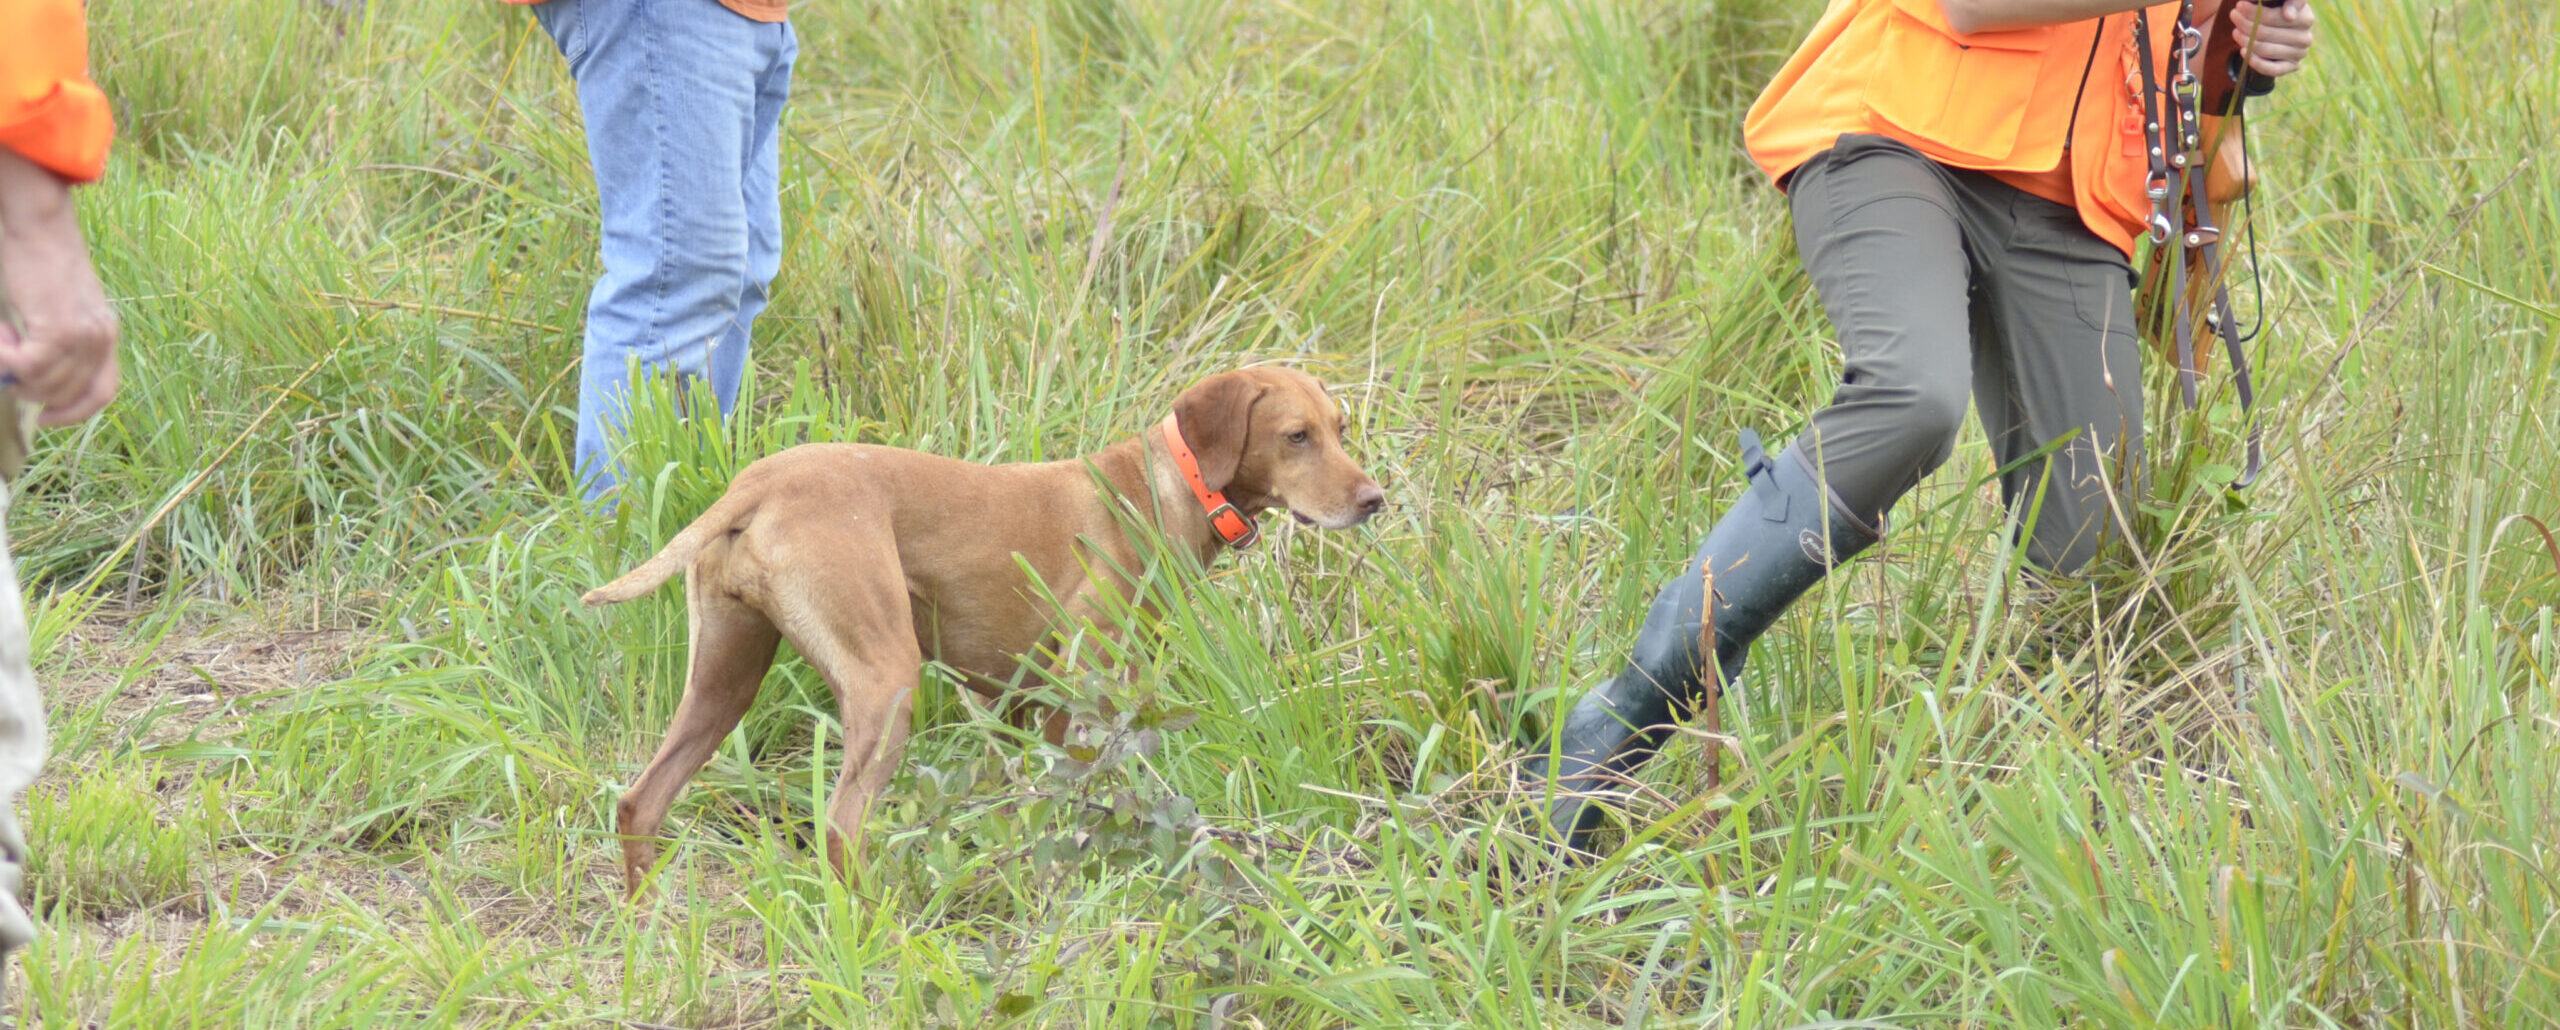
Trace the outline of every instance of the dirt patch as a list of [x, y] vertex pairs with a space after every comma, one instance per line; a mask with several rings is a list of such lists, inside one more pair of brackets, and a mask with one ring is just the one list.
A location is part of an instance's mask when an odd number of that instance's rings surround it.
[[[353, 954], [388, 960], [399, 991], [430, 997], [452, 977], [514, 962], [535, 996], [577, 995], [649, 1010], [656, 992], [668, 992], [684, 1026], [768, 1026], [777, 1018], [774, 980], [767, 929], [744, 902], [744, 873], [719, 862], [698, 863], [659, 886], [674, 898], [700, 897], [699, 907], [626, 902], [611, 841], [582, 839], [566, 868], [526, 861], [511, 825], [478, 817], [432, 850], [379, 858], [332, 841], [256, 839], [228, 834], [218, 814], [194, 841], [188, 889], [154, 904], [54, 914], [47, 947], [67, 950], [119, 977], [176, 976], [207, 942], [262, 914], [254, 945], [259, 952], [318, 933], [317, 965]], [[278, 628], [235, 621], [161, 631], [138, 620], [104, 616], [73, 627], [54, 642], [44, 683], [59, 753], [33, 791], [60, 793], [138, 748], [146, 757], [172, 744], [221, 745], [263, 708], [348, 676], [373, 638], [346, 628]], [[202, 803], [190, 794], [203, 765], [182, 758], [165, 763], [150, 788], [173, 810]], [[624, 998], [632, 952], [610, 943], [635, 933], [647, 944], [636, 955], [653, 973]], [[475, 998], [475, 1018], [499, 1023], [522, 999]], [[689, 967], [685, 978], [657, 976], [671, 962]]]
[[[175, 976], [218, 922], [236, 931], [258, 916], [259, 933], [283, 942], [321, 933], [314, 968], [350, 954], [398, 959], [392, 973], [406, 991], [430, 997], [450, 976], [510, 962], [523, 962], [521, 983], [541, 997], [565, 993], [603, 999], [622, 997], [629, 954], [600, 944], [634, 931], [615, 928], [632, 910], [621, 896], [618, 865], [604, 854], [581, 864], [582, 883], [558, 893], [508, 884], [502, 880], [507, 848], [492, 841], [441, 854], [387, 862], [315, 851], [265, 858], [225, 848], [199, 859], [197, 893], [169, 904], [59, 919], [44, 947], [75, 949], [91, 961], [132, 975]], [[648, 901], [639, 905], [644, 962], [674, 962], [661, 948], [686, 947], [705, 987], [685, 1005], [685, 1025], [736, 1028], [771, 1025], [776, 1019], [765, 928], [739, 901], [745, 886], [730, 872], [713, 870], [672, 879], [662, 889], [709, 898], [710, 918], [688, 928], [683, 914], [652, 912]], [[522, 997], [478, 997], [493, 1013], [526, 1003]]]
[[355, 630], [335, 627], [287, 630], [221, 625], [172, 632], [155, 640], [143, 637], [132, 619], [103, 616], [76, 625], [58, 638], [42, 684], [56, 732], [85, 725], [97, 731], [72, 741], [105, 739], [148, 748], [186, 737], [202, 740], [225, 735], [243, 712], [239, 705], [263, 694], [326, 683], [345, 675], [364, 640]]

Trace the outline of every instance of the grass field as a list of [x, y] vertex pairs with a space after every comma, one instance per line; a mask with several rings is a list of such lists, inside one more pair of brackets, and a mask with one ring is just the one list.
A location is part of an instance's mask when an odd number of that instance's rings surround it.
[[[27, 800], [44, 940], [8, 973], [18, 1025], [64, 1027], [1463, 1026], [2544, 1027], [2560, 1014], [2560, 542], [2560, 23], [2534, 0], [2337, 0], [2321, 8], [2319, 53], [2261, 110], [2258, 232], [2269, 474], [2236, 502], [2223, 494], [2240, 427], [2222, 376], [2205, 417], [2182, 416], [2155, 366], [2151, 484], [2132, 546], [2082, 589], [2023, 601], [1979, 433], [1901, 509], [1890, 541], [1808, 598], [1761, 643], [1719, 792], [1694, 740], [1653, 766], [1628, 846], [1589, 866], [1547, 866], [1503, 798], [1520, 742], [1614, 664], [1653, 590], [1737, 490], [1735, 430], [1785, 437], [1828, 394], [1837, 350], [1796, 266], [1782, 206], [1739, 153], [1740, 113], [1820, 5], [1804, 0], [809, 2], [783, 156], [789, 256], [758, 338], [751, 410], [722, 435], [641, 419], [634, 500], [604, 519], [562, 497], [583, 296], [596, 271], [594, 198], [564, 63], [524, 11], [491, 3], [92, 2], [94, 63], [123, 126], [110, 178], [81, 201], [126, 336], [126, 393], [102, 418], [46, 437], [8, 523], [31, 596], [57, 754]], [[1156, 584], [1179, 602], [1110, 695], [1125, 758], [1076, 777], [929, 680], [907, 766], [872, 819], [867, 877], [850, 891], [814, 856], [809, 821], [835, 767], [832, 704], [796, 658], [677, 806], [660, 890], [627, 907], [615, 872], [611, 802], [652, 750], [678, 695], [684, 624], [678, 592], [595, 613], [574, 598], [651, 551], [751, 458], [804, 439], [866, 439], [989, 461], [1063, 457], [1137, 431], [1194, 378], [1244, 360], [1288, 361], [1335, 382], [1391, 510], [1348, 535], [1273, 524], [1269, 546]]]

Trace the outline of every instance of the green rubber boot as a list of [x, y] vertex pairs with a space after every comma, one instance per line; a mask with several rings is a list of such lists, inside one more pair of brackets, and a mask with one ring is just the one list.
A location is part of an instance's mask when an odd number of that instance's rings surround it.
[[[1562, 845], [1583, 853], [1601, 818], [1597, 795], [1620, 785], [1657, 752], [1677, 721], [1689, 717], [1708, 695], [1740, 675], [1749, 646], [1782, 612], [1832, 568], [1868, 548], [1880, 535], [1849, 515], [1817, 478], [1801, 450], [1792, 446], [1773, 459], [1765, 453], [1755, 432], [1742, 433], [1743, 464], [1751, 486], [1702, 541], [1687, 569], [1658, 592], [1623, 671], [1586, 694], [1565, 718], [1549, 751], [1524, 766], [1524, 785], [1546, 801], [1546, 816]], [[1714, 654], [1700, 653], [1710, 627]]]

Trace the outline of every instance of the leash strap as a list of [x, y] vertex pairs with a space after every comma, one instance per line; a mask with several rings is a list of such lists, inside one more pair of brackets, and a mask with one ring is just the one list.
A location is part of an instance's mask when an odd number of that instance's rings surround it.
[[[2180, 0], [2176, 43], [2168, 55], [2169, 86], [2162, 89], [2155, 66], [2147, 10], [2135, 12], [2135, 36], [2145, 118], [2145, 142], [2149, 168], [2145, 191], [2153, 206], [2148, 231], [2154, 248], [2173, 247], [2168, 256], [2168, 281], [2162, 284], [2173, 334], [2182, 402], [2189, 411], [2198, 406], [2197, 373], [2192, 321], [2186, 314], [2186, 271], [2192, 260], [2214, 286], [2206, 321], [2221, 339], [2232, 364], [2236, 390], [2248, 432], [2245, 467], [2231, 485], [2245, 489], [2258, 478], [2263, 462], [2260, 428], [2254, 416], [2255, 398], [2250, 366], [2230, 306], [2226, 272], [2218, 246], [2222, 230], [2213, 223], [2208, 191], [2209, 173], [2203, 159], [2197, 59], [2204, 49], [2205, 33], [2194, 24], [2193, 0]], [[2236, 112], [2238, 99], [2228, 101]]]
[[1226, 543], [1238, 549], [1248, 549], [1259, 540], [1258, 526], [1246, 517], [1220, 492], [1208, 488], [1194, 453], [1183, 438], [1176, 415], [1170, 413], [1158, 424], [1168, 453], [1205, 512], [1212, 526]]
[[[2234, 488], [2245, 488], [2255, 482], [2263, 465], [2261, 429], [2254, 415], [2255, 396], [2247, 358], [2230, 304], [2227, 271], [2219, 245], [2220, 230], [2208, 224], [2189, 230], [2185, 246], [2197, 250], [2204, 270], [2215, 289], [2206, 321], [2220, 339], [2233, 366], [2235, 390], [2248, 432], [2244, 468], [2232, 484]], [[2202, 168], [2190, 172], [2190, 202], [2202, 222], [2210, 218], [2210, 205], [2207, 193], [2207, 174]], [[2182, 337], [2189, 331], [2186, 318], [2177, 319]], [[2181, 297], [2183, 301], [2183, 281], [2179, 281]]]

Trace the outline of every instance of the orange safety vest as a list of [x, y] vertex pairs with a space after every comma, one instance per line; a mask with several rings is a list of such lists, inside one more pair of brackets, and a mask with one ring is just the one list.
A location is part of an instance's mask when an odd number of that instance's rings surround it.
[[6, 0], [0, 3], [0, 145], [73, 182], [93, 181], [102, 175], [114, 120], [106, 97], [87, 76], [85, 15], [80, 0]]
[[[1892, 137], [1949, 166], [1995, 172], [2038, 173], [2057, 169], [2068, 155], [2074, 205], [2090, 230], [2131, 256], [2150, 212], [2133, 13], [2025, 29], [1960, 34], [1949, 25], [1938, 0], [1835, 0], [1745, 117], [1745, 143], [1756, 164], [1775, 181], [1833, 145], [1844, 132]], [[2175, 38], [2177, 2], [2148, 8], [2154, 58], [2164, 63]], [[2198, 2], [2199, 24], [2214, 27], [2218, 2]]]

